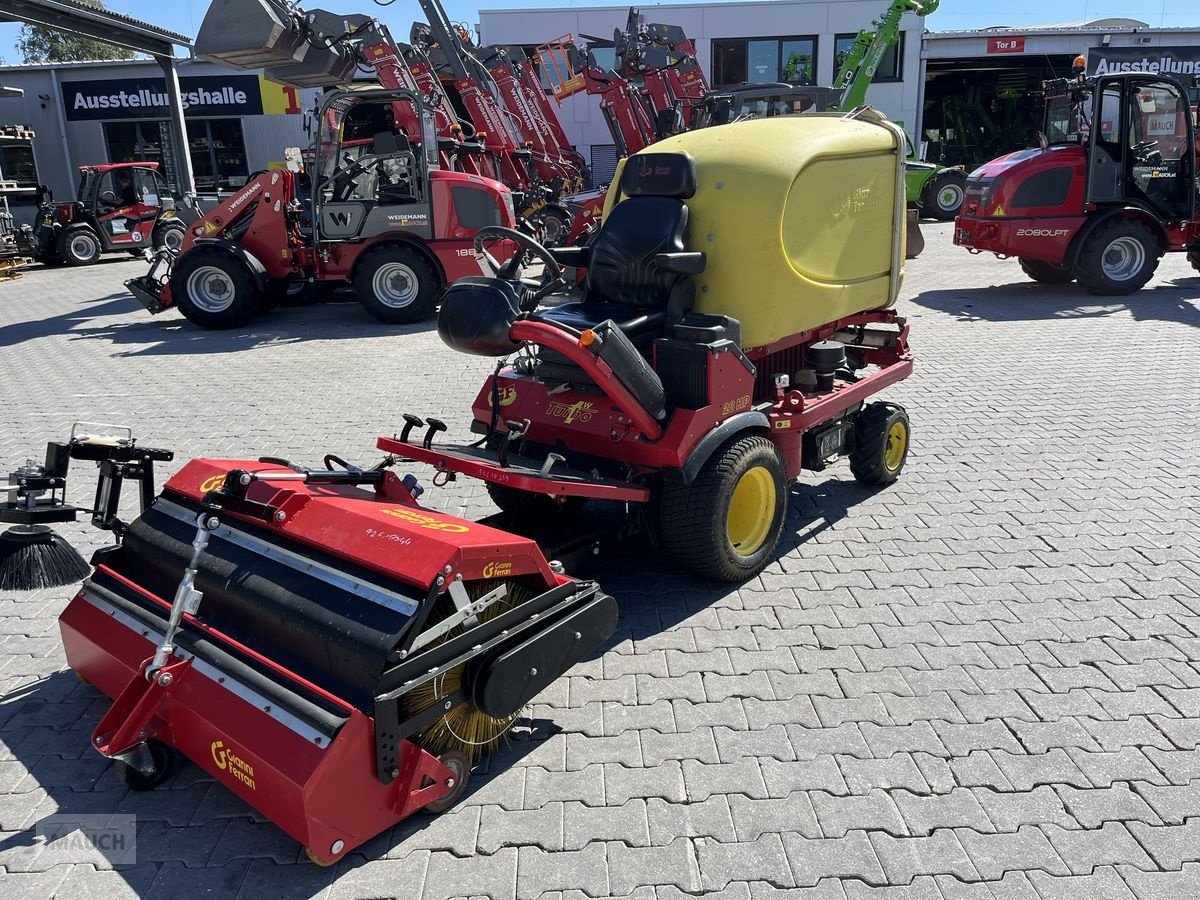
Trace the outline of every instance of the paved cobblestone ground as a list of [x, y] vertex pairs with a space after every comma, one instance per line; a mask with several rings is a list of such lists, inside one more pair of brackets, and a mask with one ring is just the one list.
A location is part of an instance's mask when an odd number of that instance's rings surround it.
[[[1015, 263], [970, 257], [950, 246], [947, 226], [931, 227], [926, 255], [911, 265], [902, 310], [912, 319], [918, 374], [888, 393], [909, 407], [915, 438], [905, 478], [880, 493], [858, 488], [843, 465], [795, 485], [780, 559], [738, 590], [699, 582], [629, 555], [606, 567], [601, 581], [620, 600], [623, 618], [611, 645], [539, 696], [520, 738], [474, 777], [472, 793], [449, 815], [411, 818], [328, 870], [308, 865], [297, 845], [190, 764], [159, 792], [133, 795], [86, 744], [106, 701], [66, 672], [54, 621], [70, 589], [0, 598], [0, 891], [6, 897], [430, 897], [721, 897], [909, 900], [1195, 898], [1200, 890], [1200, 278], [1176, 256], [1138, 296], [1110, 301], [1024, 281]], [[179, 458], [272, 453], [314, 463], [325, 450], [368, 461], [376, 432], [390, 431], [405, 409], [459, 423], [488, 363], [446, 351], [428, 326], [398, 332], [375, 324], [353, 305], [283, 309], [240, 333], [202, 333], [171, 313], [151, 320], [120, 288], [144, 264], [117, 260], [86, 270], [30, 271], [21, 282], [0, 285], [0, 472], [79, 419], [133, 423], [144, 441], [175, 448]], [[53, 813], [136, 813], [138, 865], [111, 869], [43, 852], [28, 829]], [[425, 496], [436, 507], [473, 517], [489, 509], [483, 491], [461, 482]], [[99, 542], [80, 525], [62, 529], [85, 552]], [[78, 477], [72, 495], [85, 504], [91, 487]]]

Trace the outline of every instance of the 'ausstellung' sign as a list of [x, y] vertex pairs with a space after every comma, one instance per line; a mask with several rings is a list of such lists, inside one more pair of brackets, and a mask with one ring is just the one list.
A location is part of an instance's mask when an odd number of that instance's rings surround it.
[[[169, 115], [169, 101], [165, 81], [160, 78], [131, 78], [121, 79], [62, 82], [65, 117], [72, 121], [124, 119], [165, 118]], [[262, 113], [262, 100], [258, 76], [225, 75], [180, 78], [181, 98], [186, 116], [195, 117], [255, 115]]]
[[1141, 71], [1182, 76], [1200, 75], [1200, 46], [1157, 46], [1132, 48], [1093, 47], [1088, 50], [1088, 74], [1101, 76], [1113, 73]]

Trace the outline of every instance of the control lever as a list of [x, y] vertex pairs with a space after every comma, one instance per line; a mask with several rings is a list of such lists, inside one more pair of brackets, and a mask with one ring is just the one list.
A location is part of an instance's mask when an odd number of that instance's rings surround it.
[[414, 428], [420, 428], [425, 426], [425, 422], [415, 415], [404, 413], [403, 418], [406, 424], [402, 430], [399, 438], [402, 443], [408, 443], [408, 439], [410, 434]]
[[423, 441], [423, 447], [428, 450], [432, 448], [432, 441], [436, 434], [447, 430], [447, 425], [442, 421], [433, 417], [429, 417], [426, 421], [428, 425], [428, 429], [425, 434]]
[[530, 419], [525, 419], [520, 421], [506, 420], [507, 430], [498, 451], [498, 460], [502, 468], [508, 468], [507, 454], [508, 448], [511, 442], [522, 438], [530, 426]]
[[544, 476], [549, 475], [553, 466], [558, 463], [565, 462], [565, 457], [555, 452], [551, 452], [547, 456], [540, 470], [540, 474]]

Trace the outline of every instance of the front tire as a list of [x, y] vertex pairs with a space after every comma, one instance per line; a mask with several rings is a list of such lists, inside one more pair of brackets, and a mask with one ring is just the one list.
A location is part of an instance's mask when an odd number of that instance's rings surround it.
[[80, 266], [89, 265], [98, 261], [103, 250], [99, 238], [90, 227], [83, 225], [78, 225], [68, 229], [62, 236], [60, 247], [60, 255], [63, 262], [70, 266]]
[[906, 462], [910, 441], [910, 426], [908, 416], [901, 406], [884, 402], [876, 402], [865, 407], [855, 418], [853, 436], [855, 445], [849, 456], [850, 468], [855, 478], [861, 483], [874, 486], [891, 484], [897, 480]]
[[418, 252], [410, 248], [396, 245], [383, 245], [367, 251], [358, 266], [353, 283], [359, 300], [367, 311], [378, 320], [390, 324], [408, 324], [424, 320], [433, 315], [442, 286], [441, 280], [428, 261]]
[[1130, 218], [1117, 218], [1099, 226], [1085, 241], [1076, 263], [1075, 274], [1080, 284], [1093, 294], [1118, 296], [1131, 294], [1142, 288], [1152, 277], [1158, 266], [1161, 254], [1157, 238], [1148, 226], [1141, 222]]
[[921, 206], [924, 213], [942, 221], [949, 221], [956, 217], [962, 205], [965, 195], [966, 174], [955, 171], [945, 171], [935, 176], [926, 186], [922, 193]]
[[181, 252], [186, 234], [186, 229], [183, 223], [177, 220], [170, 220], [158, 223], [152, 233], [152, 240], [153, 246], [156, 251], [164, 248], [177, 255]]
[[260, 310], [261, 294], [251, 273], [242, 262], [227, 252], [216, 248], [200, 247], [181, 255], [176, 262], [171, 277], [171, 294], [174, 304], [189, 321], [203, 328], [218, 330], [240, 327], [248, 322]]
[[732, 438], [712, 455], [691, 485], [664, 482], [659, 507], [659, 532], [664, 548], [683, 569], [719, 581], [740, 582], [758, 575], [772, 559], [784, 526], [787, 492], [785, 468], [778, 450], [768, 438], [755, 434]]
[[1020, 258], [1019, 263], [1021, 268], [1028, 277], [1037, 282], [1044, 284], [1066, 284], [1071, 282], [1075, 276], [1071, 267], [1066, 265], [1059, 265], [1039, 260]]

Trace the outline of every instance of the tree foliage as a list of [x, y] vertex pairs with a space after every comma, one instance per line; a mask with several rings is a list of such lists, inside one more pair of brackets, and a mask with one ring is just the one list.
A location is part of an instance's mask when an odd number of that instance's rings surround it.
[[[120, 60], [133, 58], [136, 54], [128, 49], [105, 42], [84, 37], [74, 33], [26, 24], [22, 28], [17, 41], [17, 47], [26, 63], [47, 63], [104, 60]], [[77, 0], [80, 4], [100, 9], [106, 9], [103, 0]]]

